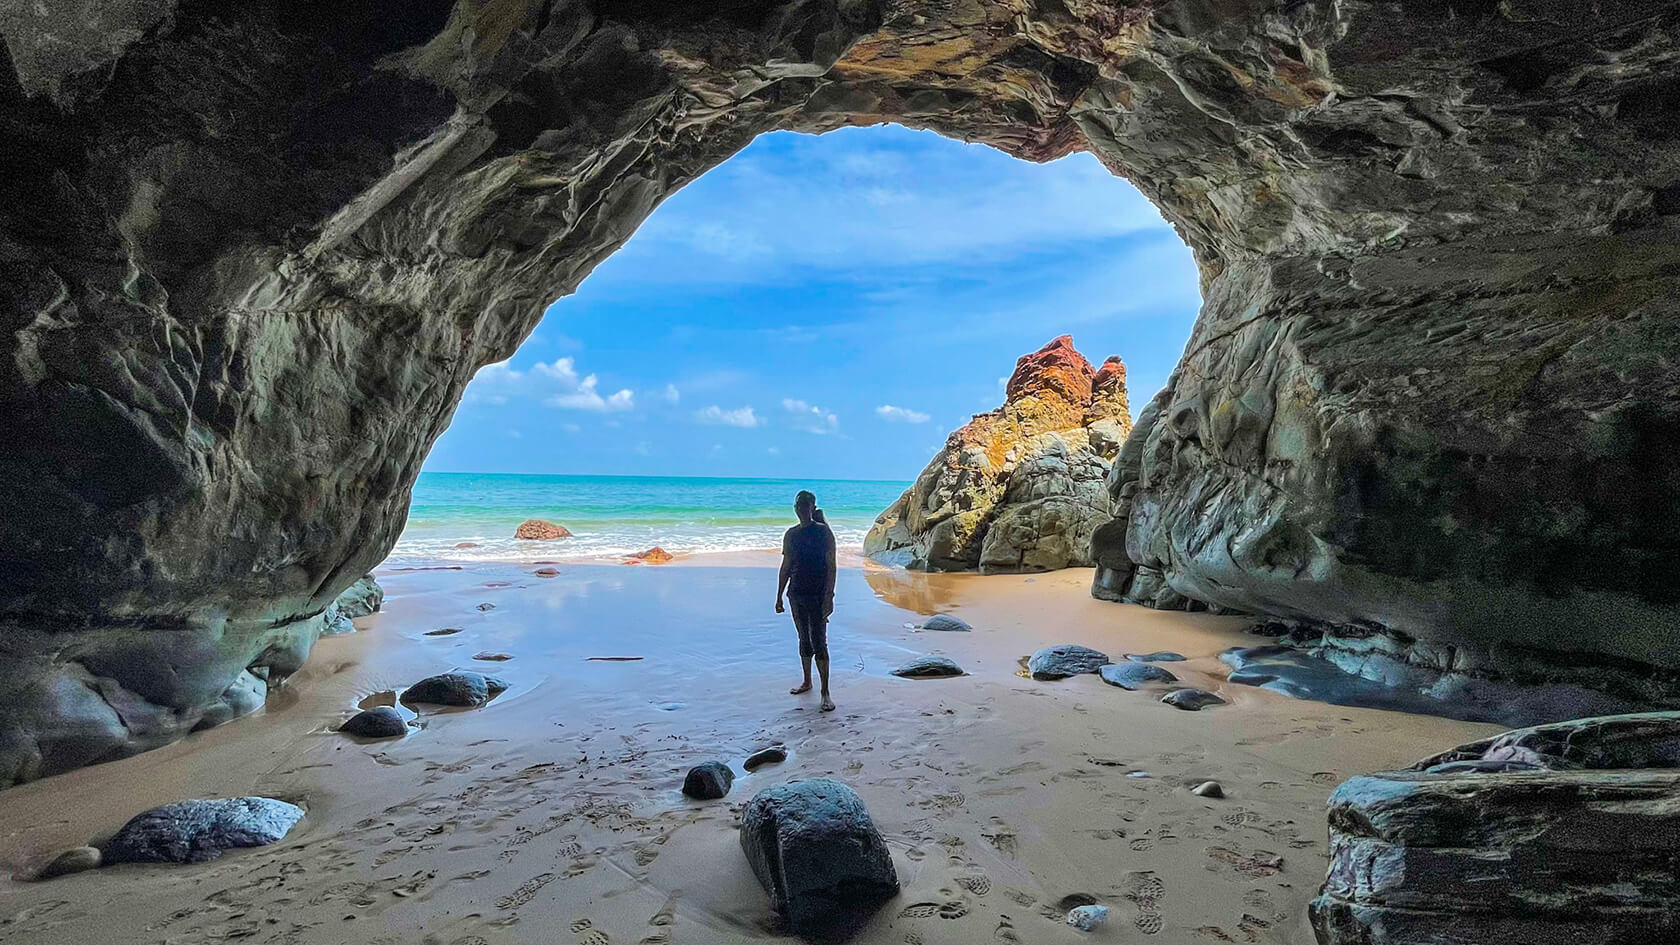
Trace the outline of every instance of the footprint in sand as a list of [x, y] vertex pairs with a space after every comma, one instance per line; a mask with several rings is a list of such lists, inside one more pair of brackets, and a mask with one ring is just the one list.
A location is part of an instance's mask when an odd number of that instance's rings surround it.
[[1324, 785], [1335, 784], [1340, 780], [1339, 776], [1334, 772], [1324, 771], [1314, 773], [1309, 777], [1313, 782]]
[[505, 910], [515, 909], [529, 902], [545, 886], [554, 880], [554, 873], [544, 873], [529, 880], [520, 886], [513, 892], [497, 900], [496, 906]]
[[1008, 916], [1000, 915], [998, 924], [994, 931], [994, 937], [1003, 942], [1015, 945], [1021, 941], [1014, 930], [1014, 926]]
[[1263, 781], [1258, 785], [1262, 790], [1271, 791], [1278, 791], [1283, 787], [1282, 783], [1277, 781]]
[[1264, 878], [1276, 875], [1282, 870], [1282, 858], [1267, 851], [1257, 851], [1251, 854], [1218, 846], [1212, 846], [1205, 849], [1206, 854], [1212, 859], [1248, 876], [1255, 878]]
[[1164, 882], [1152, 870], [1127, 873], [1123, 896], [1137, 904], [1140, 908], [1157, 906], [1166, 898], [1166, 888]]
[[641, 939], [638, 945], [669, 945], [672, 939], [670, 928], [675, 920], [675, 908], [679, 894], [672, 894], [665, 902], [659, 911], [654, 914], [648, 921], [648, 925], [654, 927], [655, 931]]
[[1154, 845], [1154, 839], [1147, 837], [1139, 837], [1130, 841], [1128, 845], [1130, 849], [1136, 852], [1147, 852], [1153, 849]]
[[982, 897], [989, 893], [992, 887], [990, 879], [985, 874], [973, 876], [960, 876], [955, 879], [956, 884], [965, 889], [974, 895]]
[[1012, 827], [994, 816], [991, 820], [991, 831], [981, 834], [999, 853], [1011, 859], [1016, 859], [1018, 852], [1017, 836]]
[[1005, 887], [1005, 894], [1008, 898], [1025, 908], [1030, 908], [1036, 905], [1038, 900], [1030, 894], [1022, 890]]
[[594, 927], [592, 920], [582, 917], [571, 924], [570, 929], [577, 937], [579, 945], [610, 945], [610, 940], [606, 933]]
[[960, 901], [954, 900], [942, 903], [930, 902], [917, 903], [906, 907], [898, 914], [898, 918], [928, 918], [936, 915], [941, 918], [954, 920], [967, 915], [969, 911], [968, 906]]
[[1159, 911], [1145, 910], [1141, 906], [1138, 913], [1133, 920], [1133, 925], [1142, 933], [1148, 935], [1158, 934], [1164, 928], [1164, 921]]

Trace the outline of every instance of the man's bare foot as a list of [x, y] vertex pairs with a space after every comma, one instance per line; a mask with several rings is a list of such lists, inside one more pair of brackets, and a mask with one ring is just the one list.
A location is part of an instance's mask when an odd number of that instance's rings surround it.
[[812, 687], [811, 683], [808, 681], [790, 689], [790, 694], [802, 694], [810, 691]]
[[828, 695], [823, 694], [820, 710], [824, 712], [834, 711], [837, 708]]

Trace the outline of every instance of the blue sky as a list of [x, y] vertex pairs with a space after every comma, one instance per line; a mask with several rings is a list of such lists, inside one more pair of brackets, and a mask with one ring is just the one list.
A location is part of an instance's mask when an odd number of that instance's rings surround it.
[[437, 471], [909, 479], [969, 415], [997, 406], [1016, 358], [1065, 332], [1094, 364], [1115, 353], [1127, 362], [1134, 413], [1163, 385], [1187, 339], [1200, 301], [1191, 254], [1145, 198], [1084, 153], [1040, 166], [992, 150], [894, 126], [809, 135], [770, 134], [666, 201], [621, 251], [597, 268], [576, 294], [553, 303], [533, 335], [508, 362], [482, 368], [425, 467]]

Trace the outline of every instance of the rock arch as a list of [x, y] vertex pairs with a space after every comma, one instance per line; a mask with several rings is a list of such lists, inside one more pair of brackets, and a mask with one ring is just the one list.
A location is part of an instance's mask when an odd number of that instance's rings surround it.
[[0, 12], [6, 59], [0, 70], [0, 620], [0, 785], [151, 747], [248, 703], [245, 670], [281, 676], [305, 657], [327, 604], [395, 541], [420, 462], [477, 366], [508, 356], [554, 297], [568, 293], [666, 196], [766, 131], [891, 121], [984, 142], [1031, 161], [1087, 148], [1149, 195], [1192, 247], [1202, 268], [1205, 306], [1177, 373], [1142, 415], [1113, 485], [1130, 512], [1101, 533], [1098, 594], [1156, 600], [1162, 587], [1224, 607], [1401, 632], [1446, 665], [1566, 651], [1662, 670], [1680, 665], [1680, 439], [1676, 221], [1680, 219], [1680, 14], [1644, 0], [1029, 0], [712, 0], [694, 5], [627, 0], [427, 0], [413, 4], [99, 0], [71, 14], [15, 3]]

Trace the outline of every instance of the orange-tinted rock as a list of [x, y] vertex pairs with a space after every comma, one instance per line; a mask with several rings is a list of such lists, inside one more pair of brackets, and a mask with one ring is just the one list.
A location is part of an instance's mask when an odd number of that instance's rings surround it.
[[1089, 363], [1073, 346], [1071, 335], [1061, 335], [1037, 351], [1019, 358], [1006, 388], [1006, 401], [1013, 401], [1029, 396], [1053, 396], [1061, 400], [1084, 405], [1092, 400], [1092, 385], [1097, 373]]
[[479, 547], [479, 543], [465, 541], [454, 544], [455, 549], [470, 549]]
[[518, 539], [533, 540], [553, 540], [571, 537], [570, 531], [563, 526], [545, 520], [529, 519], [522, 523], [517, 529], [514, 537]]
[[674, 559], [674, 556], [660, 547], [656, 546], [651, 549], [628, 556], [630, 560], [657, 564], [669, 562]]
[[1104, 483], [1109, 467], [1130, 429], [1125, 367], [1118, 357], [1108, 358], [1099, 372], [1073, 346], [1071, 336], [1063, 336], [1020, 358], [1006, 388], [1006, 402], [996, 410], [977, 415], [951, 436], [911, 489], [881, 515], [865, 540], [865, 553], [884, 561], [933, 570], [1035, 571], [1091, 564], [1090, 541], [1093, 529], [1109, 519], [1111, 504]]
[[560, 573], [558, 569], [551, 567], [545, 567], [537, 569], [533, 572], [537, 577], [550, 578], [558, 576]]

